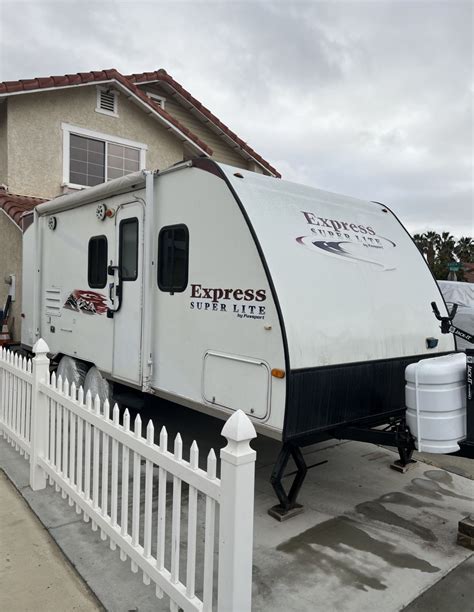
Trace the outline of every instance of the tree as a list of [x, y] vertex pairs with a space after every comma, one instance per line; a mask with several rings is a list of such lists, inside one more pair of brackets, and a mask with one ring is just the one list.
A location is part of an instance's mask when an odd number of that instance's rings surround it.
[[474, 263], [474, 240], [470, 237], [462, 237], [458, 240], [453, 252], [455, 253], [460, 262], [465, 263]]
[[427, 241], [424, 235], [425, 234], [420, 234], [418, 233], [413, 235], [413, 240], [420, 251], [423, 255], [426, 255], [427, 245]]
[[426, 253], [427, 261], [429, 266], [433, 271], [435, 264], [435, 260], [441, 239], [440, 235], [436, 232], [432, 231], [428, 231], [423, 234], [426, 244]]
[[[428, 264], [433, 273], [438, 280], [444, 280], [448, 278], [449, 274], [449, 264], [454, 262], [465, 263], [474, 263], [474, 240], [470, 237], [461, 237], [458, 241], [448, 232], [443, 232], [440, 234], [434, 231], [426, 231], [428, 232], [414, 234], [413, 239], [420, 252], [425, 256]], [[464, 280], [464, 273], [462, 269], [458, 273], [458, 280]]]
[[455, 261], [454, 250], [456, 242], [453, 236], [448, 232], [443, 232], [439, 238], [435, 262], [434, 263], [434, 274], [437, 279], [447, 279], [449, 275], [449, 264]]

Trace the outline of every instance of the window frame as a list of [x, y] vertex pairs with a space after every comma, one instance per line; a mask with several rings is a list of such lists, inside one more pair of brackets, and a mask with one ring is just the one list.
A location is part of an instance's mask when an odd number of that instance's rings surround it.
[[[107, 277], [108, 255], [108, 240], [106, 235], [102, 234], [102, 235], [91, 236], [88, 243], [88, 273], [87, 271], [88, 279], [88, 284], [89, 288], [94, 289], [104, 289], [107, 285]], [[96, 284], [91, 283], [91, 260], [90, 255], [91, 241], [100, 239], [104, 239], [106, 247], [105, 266], [105, 276], [103, 284]]]
[[[129, 218], [122, 219], [119, 224], [119, 260], [118, 260], [120, 275], [120, 282], [133, 282], [138, 279], [139, 271], [139, 248], [140, 232], [139, 221], [138, 217], [127, 217]], [[132, 223], [136, 223], [137, 232], [136, 249], [136, 272], [135, 277], [128, 277], [124, 278], [122, 272], [122, 252], [123, 248], [122, 235], [122, 226], [131, 224]]]
[[[171, 294], [184, 292], [187, 288], [189, 283], [189, 259], [190, 245], [189, 230], [186, 224], [182, 223], [175, 224], [164, 226], [160, 229], [158, 236], [157, 251], [157, 281], [158, 287], [162, 292]], [[162, 259], [160, 256], [161, 247], [160, 249], [162, 235], [168, 230], [184, 229], [185, 233], [186, 247], [186, 270], [184, 286], [177, 288], [164, 287], [160, 281], [161, 272], [163, 268]]]
[[104, 175], [105, 179], [103, 184], [108, 181], [107, 172], [107, 144], [115, 144], [139, 150], [139, 170], [145, 169], [146, 165], [146, 153], [148, 149], [148, 145], [138, 142], [103, 133], [93, 131], [66, 123], [62, 123], [61, 127], [63, 134], [63, 178], [61, 186], [73, 189], [85, 189], [89, 186], [74, 183], [70, 181], [70, 138], [71, 134], [100, 141], [105, 142], [105, 162]]

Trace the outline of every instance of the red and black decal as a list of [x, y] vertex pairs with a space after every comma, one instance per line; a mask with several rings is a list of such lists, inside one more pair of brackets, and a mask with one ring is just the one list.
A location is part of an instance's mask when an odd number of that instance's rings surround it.
[[101, 315], [106, 313], [108, 308], [106, 298], [106, 296], [98, 292], [87, 290], [82, 290], [74, 289], [69, 295], [64, 304], [64, 308], [78, 312], [93, 315], [97, 314]]

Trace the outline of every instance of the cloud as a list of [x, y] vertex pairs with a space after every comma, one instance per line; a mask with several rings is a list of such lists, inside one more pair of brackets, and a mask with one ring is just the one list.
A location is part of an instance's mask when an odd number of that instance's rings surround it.
[[388, 1], [372, 2], [231, 2], [227, 1], [159, 2], [8, 2], [0, 2], [0, 80], [5, 80], [114, 67], [123, 72], [138, 72], [164, 67], [255, 149], [280, 169], [286, 178], [354, 196], [385, 201], [412, 231], [430, 228], [474, 235], [473, 204], [473, 6], [471, 2]]

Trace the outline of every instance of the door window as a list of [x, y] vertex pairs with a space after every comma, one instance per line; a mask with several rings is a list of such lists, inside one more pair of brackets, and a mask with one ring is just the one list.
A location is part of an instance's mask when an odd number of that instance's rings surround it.
[[133, 281], [137, 279], [138, 275], [138, 218], [131, 218], [121, 221], [119, 233], [119, 255], [121, 278], [122, 281]]
[[88, 251], [88, 283], [90, 288], [103, 288], [106, 286], [107, 278], [107, 237], [103, 236], [94, 236], [89, 240]]

